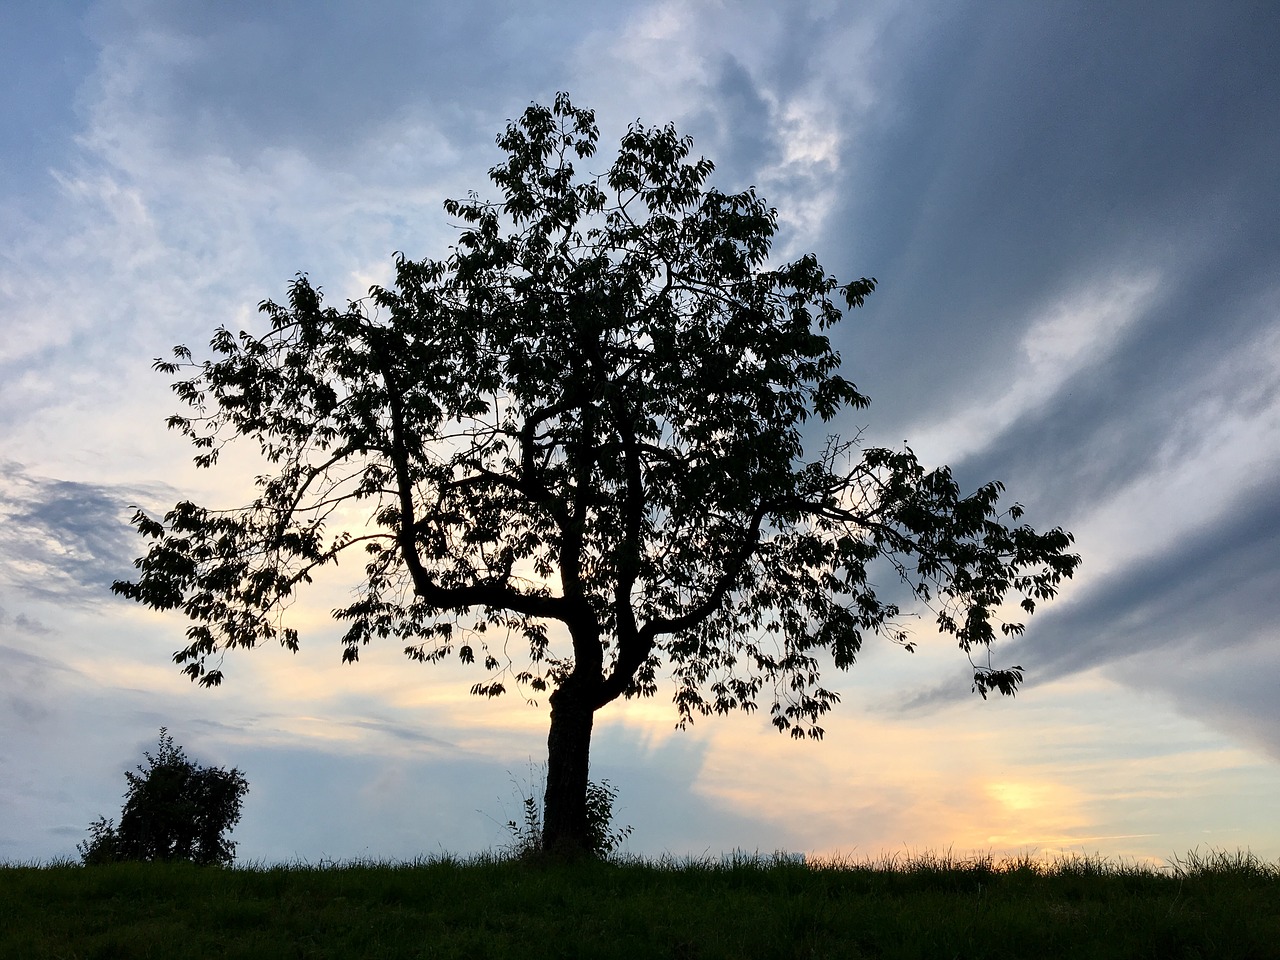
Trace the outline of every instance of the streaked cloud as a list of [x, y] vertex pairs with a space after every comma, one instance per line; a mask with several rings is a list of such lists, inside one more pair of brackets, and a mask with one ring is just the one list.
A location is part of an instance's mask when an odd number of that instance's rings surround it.
[[1158, 272], [1148, 271], [1108, 277], [1037, 311], [1020, 337], [1010, 376], [1002, 382], [978, 385], [978, 391], [968, 405], [940, 422], [928, 421], [904, 428], [916, 452], [933, 462], [954, 463], [981, 451], [988, 443], [1023, 418], [1043, 420], [1042, 410], [1083, 371], [1104, 362], [1127, 330], [1149, 309], [1160, 280]]

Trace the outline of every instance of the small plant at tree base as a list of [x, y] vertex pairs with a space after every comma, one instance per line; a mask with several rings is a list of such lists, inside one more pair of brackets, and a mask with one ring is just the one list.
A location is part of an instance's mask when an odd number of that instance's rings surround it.
[[523, 815], [520, 821], [512, 820], [507, 821], [506, 826], [512, 836], [512, 842], [508, 849], [515, 858], [522, 859], [537, 855], [542, 850], [542, 815], [540, 806], [533, 794], [525, 794], [521, 800]]
[[[589, 852], [600, 859], [609, 858], [633, 832], [633, 826], [614, 827], [614, 804], [618, 795], [617, 789], [607, 779], [597, 783], [589, 780], [587, 788], [587, 807]], [[539, 855], [544, 851], [543, 839], [544, 830], [541, 806], [534, 794], [521, 792], [522, 817], [520, 821], [510, 820], [505, 824], [514, 839], [509, 849], [515, 856], [522, 859]]]
[[128, 785], [119, 826], [102, 816], [89, 825], [90, 840], [77, 845], [84, 865], [124, 861], [188, 860], [197, 864], [229, 864], [234, 859], [235, 843], [224, 837], [240, 819], [241, 804], [249, 784], [240, 770], [202, 767], [188, 759], [162, 726], [157, 754], [144, 753], [148, 766], [125, 772]]

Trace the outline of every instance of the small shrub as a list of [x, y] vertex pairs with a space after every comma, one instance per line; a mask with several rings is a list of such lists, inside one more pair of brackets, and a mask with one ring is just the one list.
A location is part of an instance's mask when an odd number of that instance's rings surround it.
[[[589, 781], [586, 798], [589, 835], [592, 855], [604, 859], [614, 854], [633, 831], [633, 826], [614, 827], [614, 805], [618, 795], [617, 789], [607, 779], [598, 783]], [[520, 821], [510, 820], [505, 824], [513, 839], [508, 849], [517, 858], [533, 857], [542, 851], [543, 824], [541, 806], [531, 789], [528, 793], [520, 791], [523, 813]]]
[[606, 779], [600, 783], [588, 782], [586, 798], [589, 834], [593, 853], [602, 858], [612, 855], [633, 831], [632, 826], [613, 827], [614, 805], [617, 798], [617, 789]]
[[223, 836], [240, 820], [240, 807], [249, 784], [239, 769], [204, 768], [189, 760], [162, 726], [157, 754], [144, 753], [148, 767], [138, 766], [137, 772], [125, 771], [128, 786], [119, 826], [101, 816], [89, 826], [90, 839], [76, 846], [85, 865], [124, 861], [163, 861], [184, 860], [199, 864], [229, 864], [234, 859], [235, 843]]

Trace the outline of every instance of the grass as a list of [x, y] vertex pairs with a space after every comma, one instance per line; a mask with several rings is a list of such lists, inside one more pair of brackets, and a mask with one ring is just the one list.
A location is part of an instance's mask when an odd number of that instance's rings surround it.
[[97, 958], [688, 958], [1055, 958], [1280, 958], [1280, 867], [1244, 853], [1213, 852], [1175, 860], [1164, 870], [1080, 856], [1042, 865], [1029, 859], [1000, 862], [929, 854], [870, 863], [849, 861], [808, 863], [740, 855], [721, 861], [626, 860], [563, 866], [492, 857], [464, 860], [439, 858], [404, 864], [369, 863], [201, 868], [183, 864], [117, 864], [86, 868], [68, 863], [0, 866], [0, 957], [70, 960]]

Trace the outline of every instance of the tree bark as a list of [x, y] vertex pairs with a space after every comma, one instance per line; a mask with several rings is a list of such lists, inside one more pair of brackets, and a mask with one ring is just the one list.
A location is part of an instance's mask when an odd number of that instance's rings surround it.
[[590, 745], [595, 706], [572, 679], [555, 691], [550, 698], [551, 711], [546, 788], [543, 815], [543, 851], [558, 858], [577, 859], [592, 854], [586, 800], [588, 782]]

